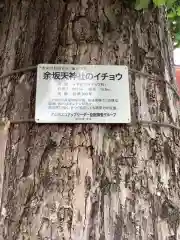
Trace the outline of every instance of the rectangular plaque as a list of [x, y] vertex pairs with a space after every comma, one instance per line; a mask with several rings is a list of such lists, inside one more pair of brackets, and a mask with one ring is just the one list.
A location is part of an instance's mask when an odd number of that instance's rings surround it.
[[37, 70], [36, 100], [35, 115], [35, 121], [38, 123], [128, 123], [131, 121], [130, 100], [129, 82], [128, 75], [128, 66], [98, 65], [82, 65], [60, 64], [39, 64]]

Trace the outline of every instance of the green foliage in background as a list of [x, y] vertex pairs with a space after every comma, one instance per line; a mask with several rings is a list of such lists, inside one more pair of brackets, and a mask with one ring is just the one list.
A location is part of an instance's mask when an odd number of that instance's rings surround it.
[[135, 6], [136, 10], [140, 10], [148, 8], [149, 6], [152, 2], [153, 1], [153, 5], [157, 7], [165, 6], [167, 10], [169, 23], [170, 23], [170, 29], [175, 48], [180, 47], [180, 0], [142, 0], [136, 0], [136, 2]]

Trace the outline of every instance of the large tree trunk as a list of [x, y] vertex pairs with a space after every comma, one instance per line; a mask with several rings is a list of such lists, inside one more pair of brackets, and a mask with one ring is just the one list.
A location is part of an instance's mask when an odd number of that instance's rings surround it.
[[[180, 161], [179, 133], [169, 128], [152, 126], [100, 125], [92, 124], [80, 125], [23, 123], [10, 125], [5, 156], [1, 154], [0, 172], [1, 176], [0, 188], [1, 200], [1, 240], [35, 240], [39, 239], [68, 240], [118, 240], [122, 239], [133, 240], [167, 240], [180, 239], [180, 216], [179, 212], [180, 200], [180, 188], [179, 183]], [[139, 13], [119, 1], [107, 0], [71, 0], [67, 1], [43, 0], [12, 0], [1, 4], [0, 43], [0, 54], [1, 74], [5, 74], [14, 69], [41, 63], [109, 64], [124, 64], [131, 68], [157, 76], [161, 77], [173, 83], [172, 59], [166, 20], [164, 11], [155, 9]], [[178, 125], [177, 100], [170, 89], [163, 83], [156, 83], [142, 76], [130, 74], [132, 109], [133, 119], [139, 119], [170, 122]], [[0, 115], [11, 119], [30, 118], [34, 117], [34, 109], [36, 74], [31, 72], [15, 75], [1, 80], [0, 91]], [[0, 150], [6, 146], [6, 141], [1, 134], [3, 145]]]

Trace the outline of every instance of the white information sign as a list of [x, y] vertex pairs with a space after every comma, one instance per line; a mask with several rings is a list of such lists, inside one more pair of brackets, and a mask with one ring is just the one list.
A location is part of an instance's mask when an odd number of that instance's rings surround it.
[[36, 101], [35, 116], [35, 120], [39, 123], [128, 123], [131, 121], [130, 98], [128, 72], [128, 66], [97, 65], [80, 65], [58, 64], [39, 64], [37, 71]]

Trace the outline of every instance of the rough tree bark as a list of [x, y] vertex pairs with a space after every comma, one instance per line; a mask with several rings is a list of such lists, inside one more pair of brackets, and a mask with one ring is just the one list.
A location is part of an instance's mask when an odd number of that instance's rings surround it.
[[[7, 143], [6, 152], [1, 153], [0, 164], [1, 180], [0, 184], [1, 204], [1, 224], [0, 240], [35, 240], [39, 239], [68, 240], [122, 240], [167, 240], [180, 239], [180, 216], [179, 212], [180, 200], [180, 163], [179, 133], [169, 128], [151, 126], [101, 125], [92, 124], [86, 125], [74, 125], [58, 124], [52, 125], [42, 124], [27, 123], [10, 125], [7, 142], [1, 134], [1, 152]], [[41, 63], [109, 64], [125, 64], [140, 71], [164, 78], [173, 84], [174, 75], [172, 67], [171, 51], [165, 14], [163, 10], [154, 9], [139, 13], [128, 7], [119, 0], [69, 0], [65, 1], [43, 0], [8, 0], [0, 5], [1, 14], [0, 21], [0, 73], [4, 74], [14, 69]], [[157, 84], [144, 77], [131, 74], [129, 78], [131, 83], [132, 117], [138, 119], [165, 121], [178, 125], [177, 100], [170, 89], [163, 83]], [[32, 72], [8, 77], [0, 81], [0, 116], [12, 119], [29, 118], [34, 117], [34, 105], [36, 74]]]

